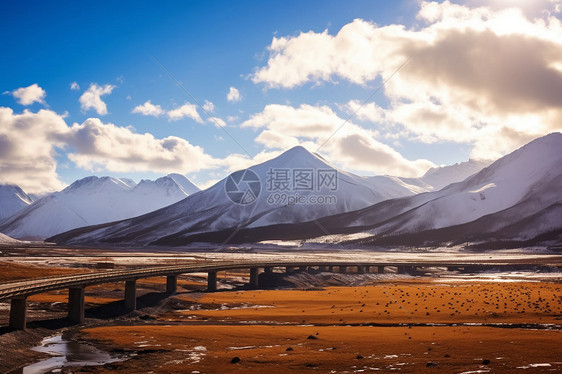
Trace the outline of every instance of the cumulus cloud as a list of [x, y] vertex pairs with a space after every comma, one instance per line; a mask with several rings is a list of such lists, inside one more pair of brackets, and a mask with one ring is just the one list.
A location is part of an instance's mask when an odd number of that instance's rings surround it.
[[[392, 76], [400, 65], [405, 64], [385, 85], [384, 92], [390, 102], [388, 106], [366, 114], [367, 108], [361, 109], [358, 114], [360, 120], [370, 119], [392, 133], [423, 142], [453, 141], [473, 145], [472, 157], [497, 157], [521, 145], [530, 138], [561, 130], [562, 103], [559, 99], [562, 95], [562, 22], [552, 15], [558, 4], [555, 0], [545, 12], [535, 12], [535, 17], [528, 16], [530, 8], [522, 9], [498, 7], [472, 7], [445, 2], [422, 2], [417, 17], [421, 25], [409, 29], [402, 25], [381, 26], [359, 19], [343, 26], [334, 36], [326, 31], [318, 33], [310, 32], [288, 37], [274, 37], [268, 49], [270, 54], [266, 65], [257, 69], [251, 79], [256, 83], [262, 83], [271, 88], [277, 87], [292, 88], [310, 82], [316, 84], [341, 80], [365, 86], [377, 78], [387, 79]], [[504, 136], [510, 129], [512, 136], [505, 138], [505, 144], [498, 148], [486, 138]]]
[[284, 150], [263, 150], [256, 154], [255, 156], [251, 157], [245, 154], [233, 153], [229, 154], [223, 161], [223, 163], [226, 167], [229, 172], [232, 172], [245, 169], [255, 165], [266, 161], [276, 157], [280, 155]]
[[391, 147], [377, 140], [379, 133], [366, 129], [351, 122], [347, 123], [328, 106], [318, 106], [302, 105], [297, 108], [285, 105], [274, 104], [266, 106], [262, 112], [255, 114], [249, 119], [240, 125], [244, 128], [252, 128], [260, 132], [255, 140], [270, 149], [286, 149], [299, 144], [313, 150], [319, 149], [321, 153], [326, 154], [328, 159], [332, 160], [345, 168], [364, 172], [368, 174], [387, 174], [416, 177], [422, 174], [435, 164], [425, 159], [413, 160], [408, 160]]
[[160, 139], [148, 133], [144, 134], [136, 133], [131, 127], [120, 127], [110, 123], [104, 123], [95, 117], [69, 127], [62, 116], [50, 110], [41, 110], [36, 113], [26, 110], [18, 115], [10, 108], [0, 107], [0, 170], [1, 182], [18, 184], [27, 192], [41, 192], [57, 190], [65, 186], [57, 176], [57, 151], [65, 151], [68, 157], [77, 167], [94, 171], [111, 171], [115, 172], [148, 171], [164, 173], [177, 172], [186, 173], [226, 166], [226, 161], [214, 158], [206, 153], [204, 149], [178, 137], [172, 136]]
[[19, 104], [26, 106], [30, 105], [36, 102], [43, 104], [45, 104], [44, 98], [46, 97], [46, 91], [40, 87], [37, 83], [35, 83], [27, 87], [22, 87], [10, 92], [14, 97]]
[[66, 138], [66, 143], [73, 149], [68, 155], [69, 159], [79, 167], [89, 170], [103, 169], [118, 172], [143, 171], [156, 171], [164, 173], [175, 172], [188, 173], [216, 167], [221, 163], [206, 153], [203, 148], [190, 144], [187, 140], [174, 136], [158, 139], [149, 133], [141, 134], [135, 133], [129, 128], [119, 127], [110, 123], [105, 124], [96, 118], [91, 118], [80, 124], [73, 124]]
[[208, 122], [213, 123], [216, 127], [221, 128], [223, 128], [227, 126], [225, 121], [218, 117], [209, 117], [207, 121]]
[[227, 94], [227, 101], [230, 102], [237, 102], [241, 100], [241, 96], [239, 90], [234, 87], [231, 86], [228, 93]]
[[[152, 116], [157, 117], [164, 114], [168, 117], [169, 121], [177, 121], [186, 118], [190, 118], [199, 123], [204, 123], [197, 110], [197, 106], [188, 102], [177, 108], [166, 111], [159, 105], [155, 105], [151, 103], [151, 100], [147, 100], [144, 104], [136, 106], [132, 111], [132, 113], [137, 113], [146, 116]], [[206, 101], [203, 107], [207, 112], [212, 112], [214, 109], [214, 105], [211, 101]]]
[[51, 110], [41, 110], [35, 113], [26, 110], [22, 113], [16, 115], [11, 108], [0, 107], [0, 178], [2, 182], [17, 184], [27, 192], [31, 193], [56, 190], [64, 186], [57, 176], [56, 169], [57, 164], [55, 158], [57, 152], [56, 149], [64, 146], [64, 142], [61, 141], [60, 136], [65, 134], [69, 129], [61, 116]]
[[80, 88], [79, 84], [75, 81], [70, 84], [70, 89], [73, 90], [79, 90]]
[[157, 117], [163, 114], [164, 112], [160, 105], [153, 105], [149, 99], [148, 101], [147, 101], [143, 104], [135, 107], [132, 111], [132, 113], [137, 113], [141, 114], [145, 116], [152, 116]]
[[80, 96], [79, 101], [81, 105], [81, 109], [84, 111], [87, 111], [91, 109], [95, 110], [99, 115], [104, 115], [108, 113], [106, 103], [100, 97], [106, 95], [112, 94], [111, 93], [116, 86], [110, 84], [106, 84], [101, 86], [95, 83], [91, 83], [88, 89]]
[[197, 106], [191, 103], [187, 103], [175, 109], [174, 109], [167, 112], [167, 115], [170, 121], [176, 121], [186, 117], [194, 120], [199, 123], [204, 123], [197, 111]]
[[203, 109], [208, 112], [213, 112], [215, 108], [215, 104], [207, 100], [205, 100], [205, 104], [203, 105]]

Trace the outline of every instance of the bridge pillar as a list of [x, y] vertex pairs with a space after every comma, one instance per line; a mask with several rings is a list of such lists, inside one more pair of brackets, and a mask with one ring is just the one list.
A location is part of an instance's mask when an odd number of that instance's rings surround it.
[[298, 270], [303, 272], [307, 271], [307, 268], [309, 267], [305, 266], [300, 266], [299, 265]]
[[84, 323], [84, 317], [85, 307], [84, 302], [85, 292], [84, 287], [75, 287], [69, 288], [68, 307], [68, 318], [72, 321], [78, 323]]
[[273, 267], [265, 267], [264, 270], [264, 272], [269, 274], [273, 272]]
[[385, 272], [385, 267], [383, 266], [378, 266], [377, 269], [378, 273], [382, 274], [383, 273]]
[[257, 289], [259, 286], [258, 276], [259, 274], [259, 268], [250, 268], [250, 276], [249, 287], [252, 289]]
[[124, 296], [125, 308], [127, 311], [131, 311], [136, 310], [136, 279], [132, 280], [126, 280], [125, 283], [125, 292]]
[[21, 297], [17, 298], [11, 299], [9, 326], [11, 329], [18, 330], [26, 330], [26, 319], [27, 301], [27, 297]]
[[166, 277], [166, 293], [169, 294], [173, 294], [177, 292], [177, 275], [169, 275], [167, 276]]
[[208, 274], [208, 284], [207, 291], [210, 292], [215, 292], [217, 289], [217, 272], [215, 271], [209, 271]]
[[371, 269], [369, 268], [371, 268], [370, 265], [365, 265], [364, 268], [364, 273], [368, 273], [366, 274], [370, 273]]
[[291, 266], [286, 266], [285, 270], [286, 268], [286, 273], [293, 273], [295, 272], [295, 268]]
[[347, 271], [347, 266], [339, 266], [339, 269], [340, 273], [346, 273]]
[[365, 266], [361, 265], [358, 265], [357, 268], [357, 273], [360, 274], [365, 274]]
[[327, 270], [327, 266], [319, 266], [318, 269], [320, 272], [326, 272]]
[[328, 271], [330, 272], [334, 272], [334, 266], [328, 266]]
[[398, 266], [396, 267], [397, 269], [397, 274], [405, 274], [406, 272], [406, 267], [404, 266]]

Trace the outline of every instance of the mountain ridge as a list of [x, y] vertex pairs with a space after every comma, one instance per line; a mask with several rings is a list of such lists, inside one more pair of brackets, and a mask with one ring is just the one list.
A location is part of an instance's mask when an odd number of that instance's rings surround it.
[[[176, 237], [179, 241], [187, 237], [225, 230], [233, 232], [276, 224], [288, 224], [304, 222], [364, 208], [388, 199], [413, 195], [423, 191], [429, 191], [434, 188], [417, 179], [384, 176], [370, 177], [361, 177], [331, 166], [321, 157], [310, 152], [301, 146], [297, 146], [288, 150], [275, 158], [247, 169], [258, 176], [261, 183], [261, 192], [253, 205], [234, 204], [226, 198], [225, 188], [236, 186], [244, 176], [238, 172], [231, 174], [235, 179], [225, 178], [206, 190], [199, 192], [197, 195], [152, 213], [107, 225], [79, 229], [48, 239], [70, 243], [131, 243], [137, 245], [145, 245], [158, 242], [162, 238]], [[284, 177], [290, 177], [290, 172], [301, 171], [332, 171], [338, 174], [337, 188], [331, 190], [325, 186], [311, 186], [311, 191], [298, 191], [298, 195], [306, 199], [313, 197], [334, 198], [336, 203], [332, 205], [319, 205], [311, 206], [287, 203], [267, 202], [267, 197], [277, 196], [287, 192], [292, 194], [297, 191], [264, 191], [271, 187], [268, 176], [277, 172]], [[276, 180], [272, 185], [279, 182], [292, 182], [289, 180]], [[311, 174], [311, 180], [319, 177], [315, 174]]]
[[[50, 194], [34, 202], [14, 215], [0, 222], [0, 231], [15, 238], [23, 238], [42, 239], [74, 228], [113, 221], [137, 216], [174, 203], [189, 195], [177, 180], [181, 181], [181, 175], [177, 174], [172, 177], [166, 176], [159, 178], [155, 181], [144, 180], [137, 184], [130, 179], [122, 178], [89, 176], [76, 181], [61, 191]], [[183, 185], [187, 187], [192, 185], [191, 190], [198, 188], [184, 177]]]
[[28, 206], [33, 202], [33, 199], [27, 194], [18, 186], [14, 184], [0, 184], [0, 221], [9, 217]]

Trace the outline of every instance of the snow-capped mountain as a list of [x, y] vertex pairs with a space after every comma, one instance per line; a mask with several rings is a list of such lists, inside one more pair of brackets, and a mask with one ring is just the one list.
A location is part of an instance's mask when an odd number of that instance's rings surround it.
[[475, 174], [492, 163], [492, 160], [481, 160], [469, 159], [468, 161], [459, 163], [453, 165], [437, 167], [429, 169], [420, 179], [425, 183], [431, 185], [435, 191], [439, 190], [452, 183], [459, 182]]
[[[392, 220], [386, 215], [384, 223], [378, 224], [372, 233], [381, 234], [395, 234], [416, 232], [452, 226], [474, 221], [484, 216], [502, 211], [532, 199], [536, 205], [529, 207], [526, 211], [512, 212], [517, 218], [525, 217], [553, 204], [562, 202], [562, 189], [560, 183], [562, 179], [562, 134], [554, 133], [535, 140], [498, 160], [471, 177], [461, 182], [450, 185], [440, 191], [422, 194], [401, 200], [402, 208], [394, 212]], [[357, 217], [356, 224], [363, 225], [370, 225], [374, 223], [371, 214], [376, 212], [377, 208], [372, 206], [371, 211]], [[561, 218], [553, 224], [562, 225]]]
[[391, 245], [439, 245], [451, 243], [478, 242], [503, 242], [505, 246], [532, 245], [539, 243], [560, 243], [562, 236], [562, 133], [554, 133], [538, 139], [503, 157], [464, 181], [450, 185], [439, 191], [385, 201], [361, 210], [320, 219], [316, 222], [303, 223], [296, 227], [270, 227], [260, 232], [244, 232], [237, 234], [241, 238], [253, 237], [266, 238], [273, 233], [278, 238], [309, 238], [315, 236], [323, 236], [326, 231], [332, 234], [344, 234], [337, 240], [344, 241], [357, 235], [346, 236], [345, 234], [362, 232], [371, 236], [360, 240], [364, 244]]
[[41, 198], [9, 218], [0, 223], [0, 231], [15, 238], [44, 238], [79, 227], [115, 221], [137, 216], [170, 205], [183, 199], [198, 189], [182, 175], [172, 174], [153, 181], [143, 180], [137, 184], [131, 180], [123, 178], [99, 177], [92, 176], [84, 178], [75, 182], [63, 190]]
[[237, 231], [244, 228], [261, 227], [276, 224], [304, 222], [327, 216], [357, 210], [387, 199], [410, 195], [433, 189], [418, 179], [410, 180], [385, 176], [367, 178], [358, 176], [332, 167], [320, 156], [311, 153], [299, 145], [273, 159], [233, 174], [206, 190], [195, 194], [176, 204], [141, 217], [96, 228], [85, 228], [73, 233], [66, 234], [53, 239], [59, 241], [63, 238], [69, 242], [129, 242], [137, 244], [147, 244], [158, 241], [163, 244], [181, 244], [193, 235], [224, 230]]
[[[376, 192], [362, 184], [370, 178], [361, 178], [339, 171], [341, 187], [335, 193], [339, 201], [335, 206], [279, 205], [267, 205], [258, 197], [255, 205], [225, 204], [224, 191], [226, 180], [179, 203], [147, 215], [122, 222], [77, 230], [54, 238], [57, 242], [78, 243], [112, 242], [145, 244], [180, 245], [195, 241], [222, 242], [253, 242], [269, 239], [301, 239], [341, 233], [340, 240], [351, 238], [345, 234], [361, 232], [371, 236], [362, 239], [360, 243], [417, 245], [474, 242], [514, 243], [518, 245], [533, 245], [539, 243], [559, 243], [562, 236], [562, 134], [554, 133], [537, 139], [495, 162], [463, 181], [451, 184], [440, 190], [386, 200], [370, 206], [351, 211], [355, 207], [367, 203], [369, 199], [383, 199], [380, 191]], [[284, 168], [290, 165], [301, 168], [326, 166], [322, 160], [298, 148], [287, 152], [278, 158], [250, 169], [262, 176], [272, 166]], [[399, 187], [382, 178], [380, 185], [387, 185], [384, 194]], [[244, 225], [236, 226], [242, 216]]]
[[32, 203], [33, 201], [21, 188], [16, 185], [6, 184], [0, 184], [0, 221], [6, 218], [11, 216]]
[[[179, 185], [185, 194], [190, 195], [196, 192], [200, 191], [200, 189], [188, 179], [183, 175], [175, 173], [172, 173], [167, 175], [168, 178], [173, 180], [177, 185]], [[165, 178], [161, 178], [159, 179], [163, 179]]]

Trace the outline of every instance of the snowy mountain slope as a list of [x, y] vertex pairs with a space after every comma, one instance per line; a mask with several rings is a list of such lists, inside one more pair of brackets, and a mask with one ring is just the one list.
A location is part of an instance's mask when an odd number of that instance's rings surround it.
[[[361, 210], [320, 219], [314, 223], [301, 223], [299, 227], [275, 226], [265, 228], [260, 232], [243, 232], [238, 234], [240, 241], [250, 237], [268, 238], [273, 236], [277, 239], [288, 238], [304, 238], [322, 234], [316, 227], [321, 226], [331, 234], [341, 234], [361, 232], [371, 233], [372, 237], [359, 240], [362, 244], [394, 245], [398, 244], [411, 245], [454, 243], [485, 241], [505, 241], [534, 242], [545, 235], [562, 231], [562, 134], [554, 133], [535, 140], [510, 154], [498, 160], [483, 170], [462, 182], [450, 185], [442, 190], [382, 202]], [[347, 240], [344, 234], [340, 240]]]
[[16, 185], [6, 184], [0, 184], [0, 221], [6, 218], [11, 216], [27, 206], [33, 202], [33, 201], [21, 188]]
[[453, 183], [461, 182], [489, 165], [492, 161], [470, 159], [469, 161], [447, 166], [442, 166], [429, 169], [421, 178], [408, 178], [389, 176], [381, 176], [367, 177], [386, 197], [385, 200], [399, 197], [408, 196], [425, 192], [437, 191]]
[[301, 239], [330, 234], [343, 234], [341, 240], [345, 240], [348, 233], [366, 232], [373, 236], [369, 239], [364, 239], [361, 243], [422, 245], [429, 243], [437, 243], [476, 241], [514, 241], [529, 242], [562, 230], [562, 134], [554, 133], [534, 141], [495, 162], [478, 173], [461, 182], [450, 185], [442, 190], [383, 201], [374, 205], [355, 211], [342, 213], [296, 224], [280, 220], [272, 224], [263, 226], [247, 225], [239, 230], [224, 227], [213, 230], [187, 231], [161, 238], [155, 243], [168, 245], [196, 241], [221, 242], [227, 240], [231, 242], [247, 242], [271, 239]]
[[[387, 233], [383, 235], [376, 235], [356, 241], [365, 244], [388, 245], [433, 245], [487, 242], [495, 243], [500, 242], [508, 243], [506, 247], [543, 244], [549, 245], [562, 240], [562, 200], [558, 191], [562, 191], [562, 174], [557, 177], [540, 185], [514, 205], [508, 208], [481, 217], [470, 222], [433, 229], [423, 229], [399, 233]], [[407, 219], [409, 214], [405, 214], [401, 219]], [[340, 238], [345, 241], [345, 237]]]
[[[427, 199], [427, 203], [420, 205], [406, 214], [376, 228], [373, 232], [382, 234], [412, 232], [439, 228], [461, 224], [473, 221], [486, 215], [498, 212], [513, 206], [541, 191], [555, 200], [562, 199], [562, 195], [554, 182], [562, 173], [562, 134], [555, 133], [535, 140], [519, 149], [493, 163], [488, 167], [462, 182], [451, 185], [438, 192], [425, 194], [421, 197]], [[551, 190], [544, 191], [540, 188], [544, 185], [552, 185]]]
[[[301, 147], [295, 147], [276, 158], [250, 168], [262, 189], [254, 192], [250, 187], [255, 180], [244, 180], [246, 174], [236, 174], [237, 180], [224, 179], [212, 187], [164, 209], [131, 219], [95, 227], [83, 228], [52, 238], [56, 242], [71, 244], [78, 243], [111, 243], [179, 245], [195, 241], [225, 242], [308, 237], [336, 233], [348, 233], [367, 230], [374, 235], [405, 234], [464, 224], [506, 209], [520, 202], [541, 183], [548, 182], [549, 175], [559, 176], [561, 134], [553, 134], [535, 141], [460, 182], [450, 184], [439, 191], [434, 190], [452, 180], [461, 178], [484, 165], [473, 161], [431, 171], [421, 178], [408, 179], [385, 176], [365, 178], [332, 168], [321, 158], [310, 153]], [[272, 191], [270, 176], [272, 170], [315, 170], [332, 170], [337, 172], [337, 188], [331, 189], [325, 186], [307, 191]], [[238, 199], [257, 199], [250, 204], [237, 204], [230, 201], [226, 189], [238, 184], [244, 185], [247, 189]], [[271, 199], [283, 195], [304, 197], [304, 202]], [[310, 203], [310, 197], [333, 198], [330, 203]]]
[[[412, 184], [398, 178], [384, 177], [365, 178], [333, 168], [320, 157], [312, 154], [302, 147], [295, 147], [273, 159], [249, 168], [250, 172], [233, 173], [233, 178], [228, 177], [206, 190], [199, 192], [180, 202], [164, 209], [136, 218], [101, 227], [85, 229], [59, 236], [53, 240], [72, 243], [105, 241], [110, 242], [130, 242], [138, 244], [147, 244], [165, 237], [170, 241], [181, 243], [184, 238], [194, 234], [228, 229], [235, 230], [246, 227], [259, 227], [274, 224], [304, 222], [331, 215], [360, 209], [392, 197], [408, 196], [430, 187], [418, 181]], [[256, 200], [248, 204], [235, 203], [230, 199], [229, 194], [234, 198]], [[241, 191], [238, 196], [230, 189], [239, 186]], [[252, 189], [254, 185], [259, 185], [259, 191]], [[335, 180], [328, 178], [335, 175]], [[336, 183], [330, 185], [329, 181]]]
[[143, 180], [137, 185], [132, 180], [107, 177], [98, 178], [94, 176], [85, 178], [77, 181], [62, 191], [51, 194], [35, 202], [11, 217], [0, 223], [0, 231], [17, 238], [45, 238], [74, 228], [118, 220], [138, 216], [174, 203], [183, 199], [188, 196], [184, 186], [189, 186], [190, 182], [180, 175], [161, 177], [155, 181]]
[[188, 179], [183, 175], [175, 173], [171, 173], [166, 176], [170, 178], [174, 181], [180, 186], [187, 195], [190, 195], [196, 192], [200, 191], [200, 189]]
[[425, 173], [420, 179], [423, 182], [432, 186], [435, 191], [439, 190], [450, 184], [462, 181], [480, 171], [491, 164], [493, 160], [481, 160], [469, 159], [468, 161], [459, 163], [452, 165], [432, 168]]

